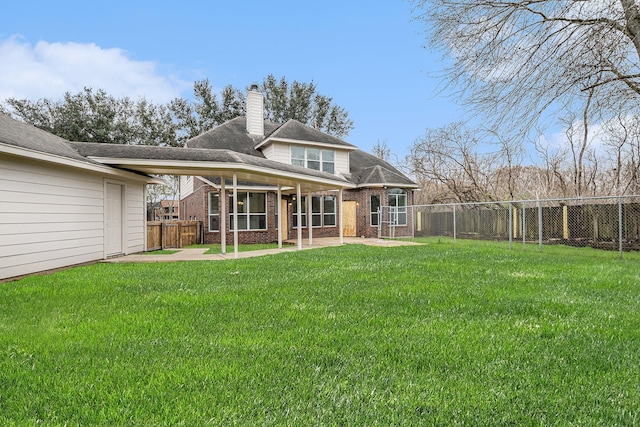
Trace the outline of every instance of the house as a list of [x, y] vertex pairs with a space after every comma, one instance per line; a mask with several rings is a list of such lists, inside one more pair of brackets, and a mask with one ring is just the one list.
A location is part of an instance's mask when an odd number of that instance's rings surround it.
[[149, 220], [160, 221], [172, 221], [179, 220], [179, 200], [168, 200], [164, 199], [166, 200], [161, 200], [153, 205], [151, 209]]
[[[239, 239], [242, 243], [275, 242], [280, 231], [286, 240], [301, 235], [305, 238], [348, 236], [377, 237], [380, 225], [393, 225], [395, 236], [411, 235], [411, 216], [406, 212], [413, 199], [412, 190], [417, 188], [416, 184], [387, 162], [363, 151], [351, 144], [294, 120], [279, 125], [263, 120], [263, 98], [255, 85], [247, 94], [247, 117], [238, 117], [189, 140], [184, 146], [191, 149], [221, 150], [301, 168], [310, 173], [323, 173], [347, 181], [342, 190], [335, 189], [299, 194], [293, 187], [278, 187], [276, 182], [258, 183], [247, 180], [237, 183], [236, 215], [233, 210], [235, 197], [231, 194], [226, 201], [221, 193], [232, 185], [231, 181], [215, 175], [182, 176], [180, 183], [180, 219], [196, 219], [205, 221], [204, 242], [216, 243], [230, 239], [236, 219]], [[379, 209], [383, 206], [391, 206], [390, 214], [381, 219]], [[343, 221], [337, 220], [341, 209]]]
[[68, 141], [0, 114], [0, 279], [28, 274], [145, 250], [145, 193], [147, 184], [162, 182], [152, 177], [108, 166], [84, 157], [74, 150]]
[[[359, 150], [355, 146], [293, 120], [279, 126], [263, 120], [262, 96], [256, 89], [248, 93], [248, 115], [230, 121], [189, 141], [185, 148], [72, 142], [0, 114], [0, 280], [147, 250], [146, 217], [146, 185], [163, 183], [154, 175], [181, 175], [180, 218], [205, 220], [205, 242], [221, 242], [224, 251], [231, 240], [237, 257], [239, 242], [276, 242], [296, 238], [300, 249], [304, 237], [312, 244], [312, 236], [377, 236], [379, 226], [393, 226], [397, 236], [411, 234], [411, 216], [406, 213], [416, 184], [386, 162]], [[387, 214], [380, 216], [378, 208], [388, 205]]]

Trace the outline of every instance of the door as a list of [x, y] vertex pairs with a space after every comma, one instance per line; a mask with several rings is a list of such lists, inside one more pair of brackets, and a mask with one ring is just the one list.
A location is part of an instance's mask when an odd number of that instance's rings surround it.
[[105, 231], [105, 238], [106, 256], [118, 255], [123, 253], [123, 239], [122, 235], [123, 219], [123, 201], [123, 186], [118, 184], [106, 183], [106, 208]]
[[342, 201], [342, 217], [343, 225], [342, 223], [343, 236], [348, 237], [357, 237], [356, 228], [356, 201]]

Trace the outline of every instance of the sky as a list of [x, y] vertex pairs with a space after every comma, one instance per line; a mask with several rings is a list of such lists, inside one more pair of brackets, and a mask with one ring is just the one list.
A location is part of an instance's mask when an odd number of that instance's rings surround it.
[[230, 84], [239, 89], [261, 81], [269, 74], [292, 81], [315, 82], [318, 93], [334, 98], [334, 103], [346, 109], [355, 126], [345, 140], [369, 152], [377, 142], [385, 142], [398, 161], [405, 156], [413, 142], [429, 128], [440, 127], [463, 118], [462, 110], [451, 99], [439, 91], [442, 82], [435, 76], [444, 66], [439, 55], [424, 48], [424, 24], [412, 19], [412, 6], [405, 0], [375, 2], [360, 0], [326, 0], [322, 2], [278, 1], [200, 1], [184, 0], [180, 2], [121, 0], [102, 2], [36, 0], [28, 3], [10, 2], [4, 5], [0, 20], [0, 101], [13, 97], [35, 100], [43, 98], [60, 99], [65, 92], [77, 93], [85, 87], [99, 88], [114, 96], [141, 97], [163, 103], [177, 97], [191, 98], [194, 81], [208, 78], [214, 88], [220, 89]]

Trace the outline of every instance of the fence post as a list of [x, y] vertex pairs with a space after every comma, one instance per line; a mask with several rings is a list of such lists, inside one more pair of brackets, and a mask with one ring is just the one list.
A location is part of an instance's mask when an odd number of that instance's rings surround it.
[[526, 249], [526, 208], [524, 200], [522, 203], [521, 223], [522, 221], [522, 233], [523, 249]]
[[456, 206], [457, 205], [453, 204], [453, 240], [455, 244], [456, 242]]
[[539, 199], [538, 202], [538, 224], [539, 244], [539, 251], [542, 252], [543, 231], [542, 212], [542, 203]]
[[412, 238], [415, 238], [415, 223], [416, 217], [414, 207], [413, 205], [409, 207], [411, 207], [412, 229]]
[[623, 214], [622, 197], [618, 195], [618, 209], [619, 231], [619, 259], [623, 259]]
[[513, 237], [513, 204], [509, 202], [509, 219], [508, 224], [509, 244], [509, 249], [512, 249]]

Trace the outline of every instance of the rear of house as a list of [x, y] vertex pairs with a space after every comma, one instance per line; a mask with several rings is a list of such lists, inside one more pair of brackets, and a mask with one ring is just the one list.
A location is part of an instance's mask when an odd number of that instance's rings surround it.
[[[228, 150], [304, 168], [310, 171], [319, 171], [343, 178], [352, 183], [351, 188], [343, 190], [341, 199], [339, 190], [308, 193], [301, 196], [301, 220], [302, 234], [306, 238], [311, 230], [313, 237], [338, 237], [341, 227], [344, 236], [378, 237], [379, 227], [393, 226], [395, 236], [411, 235], [411, 218], [406, 209], [413, 202], [413, 191], [417, 185], [387, 162], [360, 150], [351, 144], [291, 119], [282, 125], [264, 121], [262, 96], [255, 87], [247, 95], [247, 117], [239, 117], [187, 141], [186, 148]], [[220, 215], [226, 215], [226, 239], [230, 238], [233, 231], [233, 216], [238, 215], [239, 238], [241, 243], [263, 243], [276, 241], [278, 229], [282, 228], [285, 240], [295, 238], [298, 228], [298, 202], [293, 188], [282, 189], [282, 202], [277, 206], [277, 185], [260, 185], [250, 182], [238, 182], [238, 199], [235, 203], [231, 194], [223, 204], [220, 199], [223, 187], [229, 188], [232, 182], [213, 176], [182, 176], [180, 183], [180, 207], [181, 219], [200, 220], [205, 223], [204, 241], [215, 244], [222, 240]], [[378, 212], [382, 206], [391, 206], [383, 219]], [[342, 225], [338, 219], [342, 208]]]

